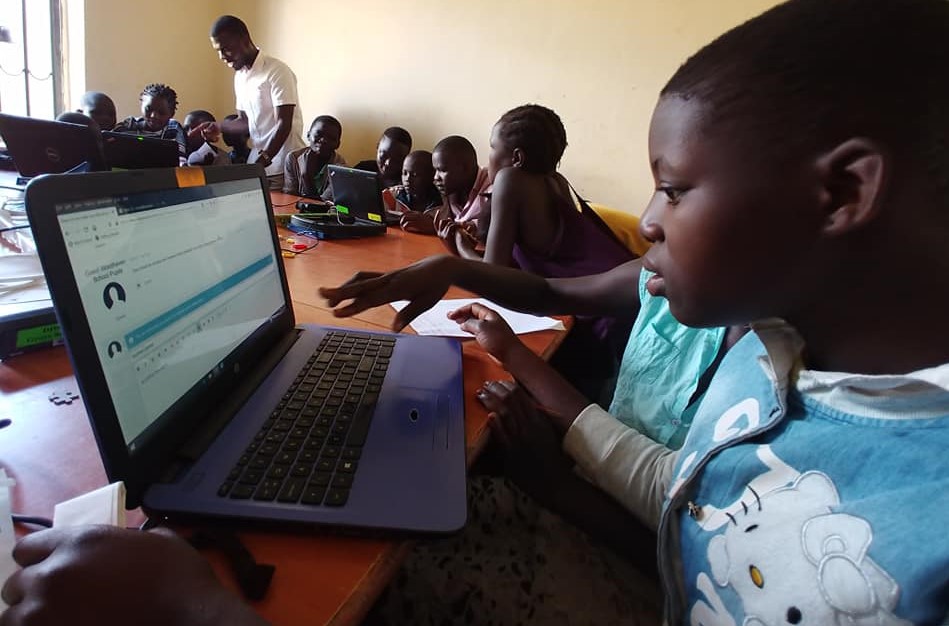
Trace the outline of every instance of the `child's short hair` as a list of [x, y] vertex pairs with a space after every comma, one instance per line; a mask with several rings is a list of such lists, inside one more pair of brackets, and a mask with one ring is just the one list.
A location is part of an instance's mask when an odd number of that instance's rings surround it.
[[338, 119], [330, 115], [322, 115], [315, 117], [310, 126], [310, 130], [319, 123], [326, 125], [330, 125], [336, 127], [341, 138], [342, 135], [342, 126]]
[[551, 109], [535, 104], [527, 104], [512, 109], [501, 116], [496, 125], [497, 131], [501, 139], [511, 148], [519, 148], [525, 153], [524, 171], [540, 174], [548, 174], [555, 170], [567, 145], [566, 132], [560, 117]]
[[114, 103], [108, 95], [102, 92], [94, 91], [87, 91], [80, 97], [80, 106], [86, 108], [95, 108], [98, 103], [105, 103], [114, 109], [115, 107]]
[[139, 97], [151, 96], [152, 98], [159, 97], [164, 99], [168, 102], [173, 114], [177, 110], [178, 102], [176, 91], [169, 86], [161, 83], [154, 83], [146, 85]]
[[250, 37], [249, 31], [245, 23], [240, 19], [231, 15], [224, 15], [217, 18], [210, 28], [210, 37], [217, 39], [221, 34], [228, 33], [240, 37]]
[[80, 112], [71, 111], [67, 111], [58, 115], [55, 119], [55, 121], [88, 126], [95, 124], [93, 119]]
[[410, 153], [406, 156], [406, 160], [411, 158], [417, 161], [426, 162], [431, 168], [432, 164], [432, 153], [428, 151], [424, 150], [415, 150]]
[[466, 158], [477, 164], [477, 153], [471, 142], [464, 137], [455, 135], [446, 137], [437, 143], [431, 153], [448, 153]]
[[713, 133], [716, 125], [731, 133], [737, 125], [751, 132], [736, 133], [738, 141], [754, 136], [755, 158], [783, 159], [829, 148], [845, 138], [862, 136], [879, 142], [911, 168], [923, 174], [932, 192], [940, 194], [943, 203], [949, 199], [949, 85], [946, 75], [949, 61], [949, 1], [939, 0], [791, 0], [722, 35], [689, 59], [671, 78], [660, 95], [696, 99], [702, 104], [706, 130]]
[[382, 132], [382, 137], [387, 137], [392, 141], [405, 145], [411, 150], [413, 140], [411, 134], [405, 128], [394, 126], [386, 129]]
[[199, 121], [199, 123], [205, 121], [216, 122], [215, 116], [210, 112], [206, 110], [196, 109], [198, 110], [193, 110], [188, 113], [184, 118], [192, 118]]

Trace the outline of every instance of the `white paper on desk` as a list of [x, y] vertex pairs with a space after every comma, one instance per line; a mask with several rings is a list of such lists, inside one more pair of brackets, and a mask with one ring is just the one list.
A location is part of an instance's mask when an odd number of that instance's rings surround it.
[[[479, 303], [496, 311], [508, 324], [516, 334], [522, 334], [547, 330], [565, 330], [564, 325], [558, 320], [549, 317], [537, 316], [510, 310], [485, 299], [446, 299], [439, 302], [430, 309], [420, 315], [410, 324], [417, 334], [422, 335], [471, 338], [470, 334], [461, 329], [459, 325], [447, 317], [448, 312], [472, 303]], [[395, 310], [400, 311], [410, 303], [406, 301], [397, 301], [390, 304]]]
[[0, 304], [18, 304], [49, 300], [49, 294], [41, 264], [36, 254], [14, 254], [0, 257]]
[[[0, 468], [0, 587], [5, 582], [7, 578], [20, 568], [13, 559], [12, 552], [16, 541], [12, 519], [10, 488], [15, 485], [15, 481], [8, 477], [4, 469]], [[8, 606], [0, 599], [0, 612]]]

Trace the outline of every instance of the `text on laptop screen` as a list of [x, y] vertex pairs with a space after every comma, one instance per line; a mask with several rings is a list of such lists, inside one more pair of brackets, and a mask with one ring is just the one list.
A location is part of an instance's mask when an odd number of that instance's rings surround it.
[[263, 194], [258, 178], [57, 205], [56, 211], [82, 301], [126, 443], [134, 450], [136, 438], [191, 388], [219, 374], [223, 361], [238, 345], [285, 306], [285, 302]]

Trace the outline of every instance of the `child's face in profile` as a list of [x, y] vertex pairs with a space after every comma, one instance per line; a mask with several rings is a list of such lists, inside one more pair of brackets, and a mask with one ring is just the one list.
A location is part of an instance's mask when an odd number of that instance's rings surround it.
[[433, 182], [434, 172], [431, 161], [413, 154], [406, 157], [403, 165], [402, 174], [402, 183], [412, 196], [422, 196], [429, 190]]
[[489, 176], [489, 180], [493, 181], [498, 172], [502, 169], [513, 165], [514, 159], [514, 150], [499, 136], [499, 124], [496, 124], [493, 129], [490, 140], [490, 150], [487, 167]]
[[341, 139], [339, 130], [333, 123], [326, 123], [319, 121], [312, 126], [308, 134], [311, 149], [318, 155], [322, 157], [330, 157], [339, 147]]
[[146, 121], [146, 129], [150, 131], [157, 131], [162, 129], [166, 126], [173, 115], [174, 111], [166, 99], [162, 97], [149, 95], [144, 95], [141, 99], [141, 106], [142, 114]]
[[477, 175], [477, 168], [476, 164], [472, 167], [457, 155], [449, 151], [439, 150], [433, 153], [432, 161], [435, 172], [434, 177], [435, 186], [442, 195], [460, 194], [468, 193], [473, 185]]
[[701, 101], [664, 97], [656, 107], [649, 131], [649, 152], [656, 190], [642, 217], [639, 231], [655, 245], [643, 256], [643, 267], [657, 274], [646, 283], [650, 294], [667, 297], [672, 314], [682, 323], [693, 326], [720, 326], [745, 323], [768, 317], [783, 316], [791, 312], [786, 303], [800, 301], [802, 263], [823, 221], [814, 209], [818, 200], [804, 177], [810, 170], [806, 163], [775, 165], [773, 159], [747, 154], [751, 139], [742, 136], [741, 122], [732, 121], [725, 132], [704, 121]]
[[394, 179], [398, 178], [402, 170], [403, 164], [406, 157], [409, 152], [409, 147], [399, 142], [393, 140], [387, 136], [383, 136], [380, 140], [377, 147], [377, 164], [380, 176], [387, 179]]

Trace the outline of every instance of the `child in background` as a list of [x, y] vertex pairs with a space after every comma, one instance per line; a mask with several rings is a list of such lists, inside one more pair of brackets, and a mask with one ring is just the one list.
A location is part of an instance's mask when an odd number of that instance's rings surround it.
[[[487, 178], [491, 186], [490, 210], [482, 217], [480, 227], [486, 234], [483, 256], [466, 230], [451, 224], [438, 229], [451, 250], [463, 257], [505, 266], [514, 266], [545, 277], [566, 278], [599, 274], [635, 258], [585, 202], [579, 198], [581, 210], [577, 210], [570, 183], [555, 170], [567, 144], [565, 130], [557, 114], [548, 108], [532, 104], [518, 107], [505, 113], [495, 125], [492, 134]], [[620, 319], [609, 317], [581, 317], [550, 363], [592, 400], [599, 400], [609, 393], [622, 349], [626, 344], [633, 320], [632, 316]]]
[[342, 130], [341, 123], [334, 117], [322, 114], [314, 119], [307, 135], [309, 146], [290, 153], [285, 162], [284, 193], [292, 194], [331, 201], [333, 199], [326, 165], [346, 165], [346, 161], [338, 151], [341, 140]]
[[142, 117], [129, 117], [116, 125], [114, 131], [164, 139], [171, 139], [177, 141], [179, 148], [179, 160], [182, 165], [186, 163], [187, 157], [187, 148], [185, 134], [181, 126], [173, 117], [177, 109], [178, 101], [176, 91], [165, 84], [155, 83], [146, 86], [143, 90], [140, 97], [142, 112]]
[[399, 184], [401, 180], [401, 174], [404, 160], [411, 150], [412, 146], [412, 137], [408, 131], [400, 127], [389, 127], [382, 134], [377, 145], [377, 155], [376, 160], [364, 160], [356, 164], [353, 168], [377, 173], [380, 181], [380, 190]]
[[[222, 141], [231, 149], [228, 155], [232, 163], [239, 164], [246, 163], [250, 153], [250, 148], [248, 144], [249, 137], [249, 133], [244, 133], [222, 132]], [[236, 114], [231, 114], [223, 118], [227, 121], [235, 120], [240, 117]]]
[[[488, 194], [490, 183], [487, 170], [478, 166], [476, 149], [466, 138], [459, 136], [449, 136], [437, 143], [432, 153], [432, 162], [434, 170], [434, 184], [441, 197], [441, 206], [426, 212], [423, 216], [413, 216], [403, 227], [410, 231], [431, 234], [436, 233], [439, 225], [445, 230], [457, 228], [476, 244], [479, 231], [479, 220], [488, 210]], [[454, 240], [446, 236], [446, 242]]]
[[206, 110], [195, 110], [188, 113], [183, 120], [183, 129], [186, 136], [187, 164], [194, 166], [227, 165], [231, 163], [230, 159], [225, 151], [205, 140], [200, 133], [191, 132], [203, 123], [216, 121], [215, 116]]
[[[949, 348], [944, 327], [949, 311], [949, 257], [945, 243], [949, 227], [948, 86], [941, 73], [949, 63], [949, 5], [943, 0], [791, 0], [730, 31], [692, 57], [665, 86], [652, 120], [649, 143], [656, 193], [642, 218], [642, 231], [654, 244], [644, 259], [649, 293], [667, 299], [674, 315], [688, 325], [742, 324], [775, 317], [789, 321], [758, 324], [727, 354], [712, 382], [681, 453], [673, 454], [617, 428], [600, 409], [561, 402], [551, 419], [566, 434], [562, 444], [610, 493], [637, 500], [644, 520], [660, 529], [660, 559], [668, 624], [946, 624], [949, 589], [949, 542], [941, 526], [930, 521], [949, 515], [949, 459]], [[31, 614], [46, 608], [50, 623], [65, 622], [80, 608], [109, 626], [116, 598], [181, 625], [201, 624], [207, 607], [190, 588], [210, 598], [217, 618], [233, 624], [256, 624], [243, 604], [225, 594], [205, 564], [185, 544], [130, 531], [86, 531], [40, 533], [24, 539], [13, 555], [27, 568], [12, 576], [3, 597]], [[495, 406], [494, 433], [515, 445], [526, 438], [518, 425], [544, 416], [521, 394], [516, 391]], [[492, 617], [473, 603], [494, 586], [469, 586], [464, 577], [477, 574], [459, 557], [442, 563], [455, 589], [466, 590], [459, 609], [487, 622]], [[471, 328], [487, 340], [500, 327], [472, 309]], [[147, 556], [152, 584], [145, 590], [127, 578]], [[105, 583], [113, 591], [92, 610], [84, 601]], [[603, 468], [619, 466], [616, 480], [604, 480]], [[21, 612], [14, 607], [3, 617], [12, 621]]]
[[[387, 211], [403, 213], [401, 225], [406, 230], [422, 232], [414, 228], [415, 218], [425, 219], [424, 212], [438, 207], [441, 203], [441, 197], [434, 183], [434, 169], [432, 163], [432, 152], [418, 150], [409, 154], [404, 161], [402, 173], [402, 184], [383, 189], [383, 202]], [[431, 220], [427, 219], [427, 224], [431, 227]], [[433, 228], [426, 234], [434, 234]]]
[[81, 125], [92, 127], [101, 132], [101, 130], [95, 120], [88, 116], [82, 113], [74, 111], [67, 111], [62, 113], [55, 118], [55, 121]]
[[96, 121], [101, 130], [106, 131], [111, 131], [116, 125], [117, 121], [116, 108], [112, 99], [107, 94], [100, 92], [90, 91], [83, 94], [80, 101], [80, 106], [77, 111]]

